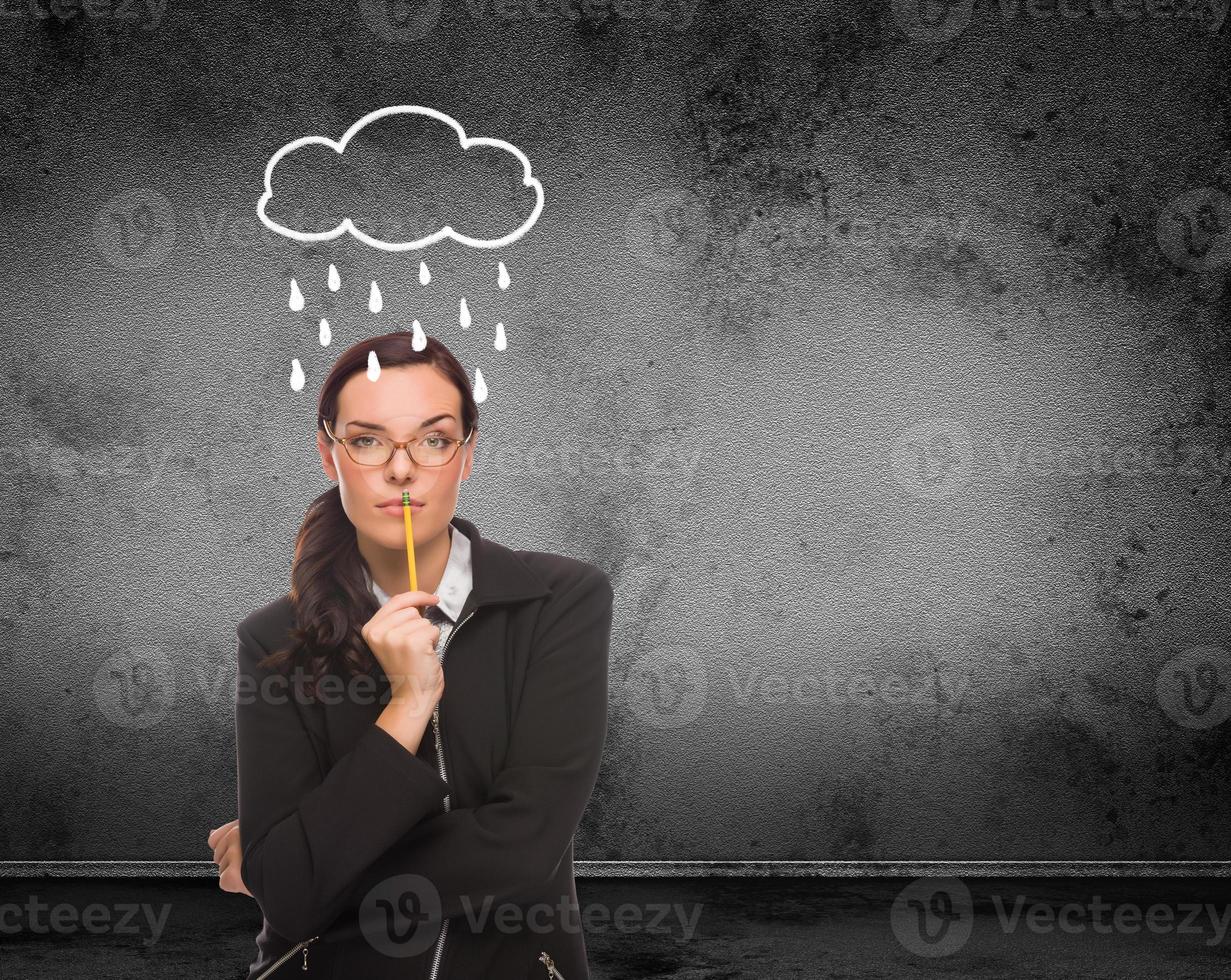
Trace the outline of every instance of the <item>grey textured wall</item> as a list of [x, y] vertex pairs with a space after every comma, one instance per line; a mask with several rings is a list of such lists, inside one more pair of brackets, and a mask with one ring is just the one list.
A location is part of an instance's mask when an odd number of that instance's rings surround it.
[[[577, 846], [580, 859], [1214, 859], [1228, 856], [1228, 665], [1228, 275], [1231, 265], [1228, 51], [1225, 8], [1098, 2], [1079, 18], [1070, 6], [980, 4], [934, 24], [882, 3], [795, 5], [673, 0], [580, 4], [481, 3], [385, 7], [356, 3], [6, 9], [1, 110], [5, 143], [2, 371], [6, 409], [0, 792], [0, 860], [208, 859], [205, 831], [234, 815], [233, 628], [246, 612], [286, 591], [293, 536], [307, 503], [328, 485], [312, 447], [314, 386], [342, 346], [417, 317], [490, 381], [474, 475], [458, 510], [504, 544], [578, 554], [610, 570], [617, 592], [609, 753]], [[342, 241], [305, 248], [263, 230], [253, 213], [267, 156], [297, 135], [338, 135], [365, 112], [398, 102], [430, 105], [526, 151], [546, 189], [546, 211], [526, 238], [495, 255], [442, 246], [429, 253], [442, 298], [410, 308], [416, 261]], [[354, 287], [320, 298], [327, 264], [386, 285], [386, 311], [372, 317]], [[285, 306], [291, 276], [316, 288], [301, 316]], [[449, 320], [465, 288], [477, 318], [466, 336]], [[515, 277], [506, 295], [490, 284], [497, 256]], [[331, 349], [315, 344], [325, 302], [335, 331]], [[507, 352], [490, 347], [495, 318], [510, 330]], [[291, 357], [301, 358], [309, 385], [289, 388]]]

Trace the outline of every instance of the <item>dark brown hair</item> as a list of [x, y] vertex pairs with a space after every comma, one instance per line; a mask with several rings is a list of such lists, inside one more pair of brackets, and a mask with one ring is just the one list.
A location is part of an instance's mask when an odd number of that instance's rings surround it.
[[[362, 625], [378, 610], [377, 598], [367, 589], [355, 528], [343, 508], [339, 487], [335, 485], [311, 502], [297, 536], [291, 575], [290, 597], [295, 617], [288, 644], [266, 657], [261, 667], [301, 667], [314, 685], [323, 673], [347, 677], [369, 672], [376, 662], [361, 634]], [[328, 441], [323, 422], [336, 426], [339, 393], [351, 376], [368, 368], [369, 352], [374, 351], [382, 370], [402, 366], [428, 364], [438, 369], [460, 390], [463, 434], [477, 431], [478, 411], [467, 372], [444, 344], [429, 336], [423, 351], [414, 350], [411, 332], [392, 332], [356, 343], [341, 354], [322, 385], [318, 400], [317, 427]]]

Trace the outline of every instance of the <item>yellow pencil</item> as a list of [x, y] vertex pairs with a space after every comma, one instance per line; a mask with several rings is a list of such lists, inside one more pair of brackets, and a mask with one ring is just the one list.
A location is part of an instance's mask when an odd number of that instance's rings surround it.
[[402, 499], [406, 545], [409, 573], [410, 591], [417, 591], [417, 580], [413, 540], [413, 531], [409, 491], [403, 491]]

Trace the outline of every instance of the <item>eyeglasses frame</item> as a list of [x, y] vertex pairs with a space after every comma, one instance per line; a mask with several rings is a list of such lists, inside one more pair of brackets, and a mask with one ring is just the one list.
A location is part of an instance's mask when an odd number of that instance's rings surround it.
[[[376, 433], [368, 433], [347, 437], [336, 436], [332, 431], [327, 419], [320, 419], [331, 441], [342, 444], [347, 455], [355, 465], [366, 466], [386, 466], [391, 462], [399, 449], [405, 450], [406, 454], [415, 465], [427, 468], [437, 468], [449, 465], [456, 457], [460, 447], [468, 443], [474, 432], [473, 426], [465, 438], [460, 440], [445, 436], [439, 437], [454, 444], [452, 454], [445, 462], [434, 464], [425, 464], [416, 459], [410, 449], [410, 444], [419, 438], [403, 441], [398, 441]], [[349, 441], [365, 436], [372, 436], [394, 443], [389, 456], [383, 463], [360, 463], [350, 454]]]

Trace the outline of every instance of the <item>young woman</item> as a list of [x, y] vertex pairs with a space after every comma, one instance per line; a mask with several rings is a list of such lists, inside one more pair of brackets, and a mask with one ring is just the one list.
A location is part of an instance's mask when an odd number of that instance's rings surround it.
[[[209, 835], [223, 888], [253, 895], [265, 916], [249, 978], [482, 978], [586, 980], [589, 975], [573, 876], [572, 839], [595, 783], [605, 738], [612, 587], [604, 571], [581, 559], [504, 547], [455, 514], [460, 483], [472, 473], [478, 413], [466, 372], [444, 345], [433, 339], [415, 352], [411, 333], [394, 333], [356, 344], [339, 357], [319, 395], [317, 445], [325, 472], [337, 484], [311, 503], [297, 538], [289, 592], [239, 622], [236, 715], [239, 814]], [[418, 591], [410, 591], [401, 498], [410, 494]], [[380, 361], [379, 378], [368, 378], [369, 351]]]

